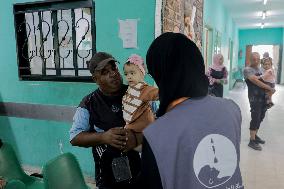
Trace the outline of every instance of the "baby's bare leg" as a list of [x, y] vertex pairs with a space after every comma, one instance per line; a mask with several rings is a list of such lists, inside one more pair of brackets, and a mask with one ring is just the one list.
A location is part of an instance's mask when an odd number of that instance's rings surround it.
[[270, 104], [272, 101], [272, 96], [273, 94], [272, 93], [268, 93], [267, 96], [267, 100]]

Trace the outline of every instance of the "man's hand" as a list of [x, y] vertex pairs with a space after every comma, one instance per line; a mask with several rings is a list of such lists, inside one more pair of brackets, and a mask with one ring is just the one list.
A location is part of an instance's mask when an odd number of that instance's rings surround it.
[[214, 83], [220, 84], [221, 83], [220, 79], [214, 79]]
[[126, 146], [124, 150], [124, 152], [126, 152], [133, 149], [141, 144], [142, 144], [143, 139], [143, 135], [142, 133], [138, 133], [133, 131], [129, 129], [127, 129], [127, 137], [128, 135], [127, 139], [128, 138]]
[[269, 89], [271, 90], [267, 90], [267, 94], [271, 96], [277, 91], [273, 88]]
[[248, 76], [248, 81], [249, 79], [252, 83], [265, 90], [270, 91], [274, 93], [275, 91], [273, 92], [274, 89], [272, 88], [268, 85], [267, 85], [258, 79], [258, 76], [253, 75], [249, 77]]
[[124, 128], [120, 127], [116, 127], [118, 128], [114, 128], [110, 129], [102, 134], [102, 139], [103, 143], [110, 145], [120, 150], [125, 149], [127, 141], [127, 136], [126, 132], [127, 132]]
[[272, 94], [273, 94], [277, 91], [273, 88], [270, 89], [272, 90], [270, 90]]

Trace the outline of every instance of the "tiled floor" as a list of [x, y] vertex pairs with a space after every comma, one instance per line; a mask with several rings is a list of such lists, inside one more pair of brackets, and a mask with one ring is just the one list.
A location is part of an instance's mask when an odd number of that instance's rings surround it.
[[249, 103], [247, 97], [247, 90], [241, 87], [229, 92], [228, 98], [233, 99], [240, 106], [242, 113], [243, 120], [242, 125], [241, 156], [241, 167], [244, 184], [246, 189], [284, 189], [284, 86], [277, 86], [276, 89], [277, 91], [273, 97], [273, 99], [275, 106], [268, 111], [259, 131], [259, 136], [266, 140], [266, 144], [262, 145], [263, 149], [262, 151], [257, 151], [253, 150], [247, 146], [249, 139], [249, 130], [250, 114]]

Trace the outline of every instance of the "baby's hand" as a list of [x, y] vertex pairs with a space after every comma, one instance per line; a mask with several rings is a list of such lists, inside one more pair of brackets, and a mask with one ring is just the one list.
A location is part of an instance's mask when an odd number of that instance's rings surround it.
[[272, 88], [271, 92], [273, 95], [276, 91], [274, 88]]

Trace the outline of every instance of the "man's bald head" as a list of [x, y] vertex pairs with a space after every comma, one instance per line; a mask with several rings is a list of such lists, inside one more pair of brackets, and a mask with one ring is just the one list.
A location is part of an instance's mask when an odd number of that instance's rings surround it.
[[258, 67], [260, 63], [260, 54], [257, 52], [252, 52], [250, 58], [250, 66], [253, 67]]

